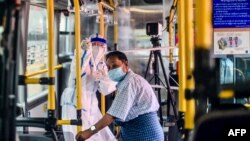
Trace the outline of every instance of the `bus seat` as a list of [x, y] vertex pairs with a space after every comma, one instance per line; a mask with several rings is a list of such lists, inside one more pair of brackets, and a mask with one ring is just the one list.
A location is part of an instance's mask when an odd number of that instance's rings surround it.
[[[215, 111], [203, 116], [198, 120], [197, 125], [194, 130], [193, 139], [193, 141], [226, 141], [231, 139], [232, 137], [229, 137], [228, 137], [230, 129], [246, 129], [250, 129], [250, 112], [246, 110], [229, 110], [225, 111]], [[244, 137], [240, 138], [240, 141], [244, 141], [245, 138], [249, 140], [249, 133]], [[233, 139], [238, 139], [236, 138], [233, 137]]]
[[20, 134], [19, 137], [20, 141], [52, 141], [54, 140], [48, 137], [39, 135], [25, 134]]
[[[29, 131], [28, 133], [24, 133], [19, 131], [18, 133], [17, 131], [20, 141], [55, 141], [55, 137], [52, 133], [48, 132], [36, 131]], [[56, 131], [55, 133], [56, 137], [56, 141], [66, 141], [64, 137], [65, 134], [68, 138], [69, 138], [73, 140], [75, 139], [73, 138], [75, 138], [73, 134], [69, 132]]]

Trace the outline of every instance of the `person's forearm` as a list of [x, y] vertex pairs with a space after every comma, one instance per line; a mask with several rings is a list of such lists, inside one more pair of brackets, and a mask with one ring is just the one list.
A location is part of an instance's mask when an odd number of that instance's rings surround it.
[[114, 120], [114, 119], [111, 115], [107, 114], [105, 114], [102, 119], [98, 121], [95, 125], [95, 126], [97, 130], [97, 132], [104, 128], [105, 127], [111, 124]]

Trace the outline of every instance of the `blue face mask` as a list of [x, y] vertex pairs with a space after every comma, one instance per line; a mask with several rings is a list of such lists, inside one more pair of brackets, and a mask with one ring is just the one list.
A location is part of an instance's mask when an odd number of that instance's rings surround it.
[[122, 67], [118, 67], [120, 68], [113, 69], [108, 72], [108, 74], [111, 80], [118, 82], [122, 80], [122, 79], [126, 74], [122, 69]]

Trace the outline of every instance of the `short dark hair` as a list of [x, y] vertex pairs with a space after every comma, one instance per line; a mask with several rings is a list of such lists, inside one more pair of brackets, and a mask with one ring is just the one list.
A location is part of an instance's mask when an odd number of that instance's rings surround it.
[[128, 60], [126, 56], [123, 52], [117, 51], [111, 51], [113, 52], [109, 52], [106, 56], [106, 60], [111, 57], [117, 57], [119, 60], [124, 61], [128, 61]]

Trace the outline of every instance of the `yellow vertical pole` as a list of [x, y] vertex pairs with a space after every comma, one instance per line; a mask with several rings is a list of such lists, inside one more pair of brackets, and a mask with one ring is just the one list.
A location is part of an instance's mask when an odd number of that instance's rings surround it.
[[184, 19], [185, 21], [184, 14], [184, 0], [178, 0], [178, 4], [177, 8], [178, 12], [178, 27], [179, 49], [179, 61], [178, 68], [179, 72], [178, 70], [179, 80], [179, 111], [183, 113], [186, 112], [186, 101], [185, 97], [186, 81], [186, 72], [185, 70], [186, 66], [186, 62], [185, 57], [186, 59], [185, 48], [185, 28]]
[[118, 50], [117, 45], [118, 47], [118, 19], [117, 14], [116, 7], [115, 7], [113, 15], [114, 15], [114, 49], [117, 50]]
[[[114, 1], [112, 0], [110, 0], [111, 7], [112, 5], [114, 8], [113, 14], [114, 22], [114, 50], [118, 50], [118, 46], [117, 48], [118, 44], [118, 22], [117, 13], [116, 9], [117, 11], [115, 4], [114, 6]], [[117, 126], [116, 125], [115, 129], [118, 134], [120, 132], [120, 128]]]
[[[209, 78], [212, 74], [215, 68], [213, 67], [211, 63], [210, 52], [210, 48], [212, 45], [212, 19], [211, 21], [212, 13], [212, 1], [208, 0], [209, 1], [202, 1], [196, 0], [196, 10], [195, 17], [196, 27], [195, 46], [195, 77], [197, 77], [196, 82], [196, 87], [195, 91], [197, 99], [201, 102], [199, 103], [205, 103], [209, 95], [218, 95], [217, 90], [218, 88], [214, 86], [210, 83], [213, 78], [210, 78], [211, 81], [209, 81], [206, 79], [201, 79], [205, 77]], [[206, 107], [204, 106], [199, 106], [198, 108], [197, 106], [197, 111], [195, 117], [195, 119], [199, 119], [202, 115], [206, 113]]]
[[[76, 83], [77, 101], [77, 119], [80, 120], [81, 118], [82, 102], [81, 104], [82, 98], [82, 86], [81, 77], [80, 72], [81, 74], [80, 59], [80, 50], [81, 52], [80, 45], [80, 38], [81, 40], [80, 33], [80, 13], [79, 0], [74, 0], [75, 12], [75, 39], [76, 57]], [[81, 131], [83, 126], [79, 125], [77, 127], [77, 132]]]
[[109, 0], [110, 4], [110, 5], [114, 7], [114, 1], [113, 0]]
[[104, 15], [103, 8], [101, 3], [99, 3], [98, 6], [99, 6], [100, 16], [100, 26], [99, 24], [100, 30], [100, 35], [104, 37], [105, 33], [104, 32], [104, 26], [105, 28], [104, 21]]
[[[169, 21], [169, 46], [172, 47], [173, 45], [173, 27], [172, 29], [173, 25], [174, 11], [177, 4], [177, 0], [174, 0], [174, 1], [171, 8], [170, 12]], [[169, 59], [170, 69], [173, 69], [173, 48], [170, 48], [169, 51]]]
[[186, 58], [186, 70], [187, 74], [186, 79], [186, 89], [185, 93], [186, 99], [186, 107], [185, 122], [184, 127], [185, 125], [185, 129], [190, 130], [194, 128], [194, 123], [195, 105], [195, 101], [193, 97], [192, 96], [194, 88], [194, 80], [193, 76], [194, 62], [194, 35], [193, 16], [193, 0], [185, 0], [185, 36]]
[[[55, 51], [54, 44], [54, 1], [52, 0], [47, 0], [47, 5], [48, 23], [48, 76], [50, 79], [54, 79], [54, 55]], [[48, 94], [48, 117], [50, 118], [54, 118], [55, 102], [55, 95], [54, 84], [49, 84], [48, 89], [49, 93]]]
[[[172, 26], [173, 28], [173, 22], [170, 21], [173, 17], [171, 13], [169, 19], [169, 46], [172, 47], [173, 46], [172, 42], [173, 36], [173, 31]], [[169, 62], [170, 66], [169, 66], [172, 70], [173, 66], [173, 50], [171, 47], [169, 50]]]
[[212, 14], [211, 7], [212, 7], [211, 2], [210, 0], [200, 1], [202, 0], [196, 0], [196, 30], [197, 28], [196, 37], [196, 48], [200, 48], [208, 50], [210, 50], [212, 39], [212, 34], [211, 17], [211, 12]]
[[108, 24], [105, 24], [104, 28], [105, 27], [104, 29], [106, 30], [104, 31], [105, 35], [104, 38], [107, 39], [108, 29]]
[[[101, 3], [99, 3], [98, 6], [99, 6], [100, 16], [100, 35], [104, 37], [105, 36], [104, 29], [105, 28], [104, 21], [104, 15], [103, 8]], [[101, 96], [101, 111], [102, 115], [104, 115], [106, 111], [105, 110], [105, 96]]]

